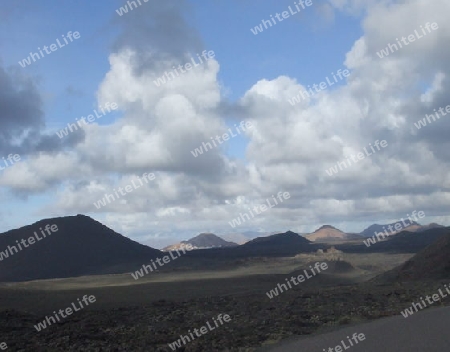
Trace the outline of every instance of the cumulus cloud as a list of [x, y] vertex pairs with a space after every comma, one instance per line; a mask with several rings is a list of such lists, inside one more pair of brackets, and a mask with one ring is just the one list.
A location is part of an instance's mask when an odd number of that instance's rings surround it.
[[0, 153], [4, 154], [17, 153], [23, 156], [39, 152], [55, 152], [74, 145], [84, 138], [82, 133], [76, 133], [62, 142], [56, 135], [50, 135], [45, 132], [45, 119], [42, 100], [38, 85], [35, 79], [24, 74], [18, 68], [12, 68], [6, 69], [0, 65]]
[[[266, 230], [291, 229], [305, 231], [321, 223], [344, 223], [380, 220], [404, 215], [415, 208], [444, 220], [450, 203], [448, 167], [450, 155], [447, 138], [450, 127], [450, 120], [444, 118], [416, 132], [413, 123], [434, 109], [449, 104], [449, 52], [443, 49], [450, 36], [450, 26], [444, 17], [450, 6], [446, 0], [438, 0], [432, 3], [422, 0], [398, 3], [386, 1], [330, 0], [325, 13], [332, 20], [329, 6], [346, 13], [366, 12], [361, 23], [364, 33], [341, 60], [351, 73], [342, 85], [330, 88], [293, 106], [287, 101], [306, 87], [294, 77], [281, 76], [271, 80], [262, 79], [254, 83], [236, 103], [227, 101], [217, 77], [220, 69], [220, 58], [214, 58], [161, 86], [154, 85], [154, 81], [175, 66], [185, 63], [204, 48], [200, 35], [188, 25], [183, 14], [190, 10], [183, 1], [148, 2], [138, 10], [116, 19], [122, 30], [109, 57], [110, 67], [98, 89], [98, 105], [113, 101], [119, 105], [121, 117], [108, 126], [90, 125], [85, 127], [83, 138], [70, 148], [51, 153], [43, 151], [0, 176], [0, 184], [22, 191], [41, 192], [60, 184], [55, 201], [45, 211], [56, 213], [78, 212], [97, 213], [109, 226], [151, 238], [151, 233], [161, 240], [167, 233], [192, 234], [201, 231], [231, 232], [228, 223], [242, 212], [281, 191], [290, 191], [291, 198], [270, 211], [243, 226], [242, 230], [258, 228]], [[215, 148], [195, 159], [189, 151], [226, 131], [230, 112], [252, 122], [254, 127], [244, 134], [248, 141], [245, 161], [229, 158], [222, 148]], [[38, 131], [43, 122], [40, 101], [31, 83], [23, 83], [13, 90], [11, 81], [0, 76], [0, 84], [15, 92], [18, 98], [28, 95], [28, 104], [19, 107], [11, 100], [5, 114], [20, 108], [24, 110], [20, 122], [9, 127], [9, 138], [20, 138], [22, 127]], [[143, 172], [155, 172], [155, 181], [129, 194], [125, 198], [99, 210], [92, 206], [94, 202], [113, 189], [126, 184]], [[429, 21], [439, 23], [439, 30], [382, 59], [375, 53], [401, 37]], [[330, 177], [325, 170], [382, 138], [389, 143], [387, 147]]]
[[[444, 200], [439, 211], [430, 201], [436, 196], [446, 182], [449, 159], [444, 134], [448, 134], [450, 120], [437, 122], [420, 136], [411, 132], [411, 126], [431, 108], [448, 105], [443, 97], [448, 95], [448, 54], [441, 46], [448, 41], [450, 29], [441, 10], [450, 6], [444, 0], [433, 3], [418, 0], [402, 4], [372, 3], [363, 22], [364, 34], [347, 54], [345, 64], [352, 72], [344, 86], [323, 92], [314, 100], [304, 100], [302, 105], [290, 107], [285, 100], [303, 88], [300, 82], [283, 77], [270, 81], [263, 80], [255, 84], [241, 100], [251, 118], [257, 120], [258, 133], [253, 136], [248, 147], [252, 179], [259, 184], [265, 179], [265, 188], [271, 191], [290, 185], [295, 188], [292, 192], [300, 199], [313, 207], [316, 218], [328, 219], [365, 217], [364, 208], [370, 203], [378, 214], [393, 212], [402, 213], [412, 207], [419, 207], [443, 213], [449, 204]], [[439, 23], [439, 30], [382, 60], [376, 55], [376, 51], [395, 42], [395, 38], [413, 33], [414, 29], [430, 21]], [[389, 141], [389, 148], [342, 171], [332, 178], [323, 173], [325, 169], [359, 151], [379, 138]], [[337, 8], [344, 11], [363, 5], [358, 2], [332, 1]], [[429, 82], [425, 101], [419, 83]], [[393, 194], [398, 194], [404, 201], [399, 203]]]

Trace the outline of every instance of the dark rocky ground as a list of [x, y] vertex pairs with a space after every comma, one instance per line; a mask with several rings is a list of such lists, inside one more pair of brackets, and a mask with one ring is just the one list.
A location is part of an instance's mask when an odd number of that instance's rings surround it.
[[[381, 285], [370, 283], [348, 286], [320, 288], [316, 287], [294, 288], [270, 300], [265, 294], [240, 294], [234, 295], [198, 297], [187, 300], [159, 300], [137, 307], [130, 306], [111, 309], [85, 309], [41, 332], [36, 331], [32, 326], [43, 319], [45, 315], [6, 310], [0, 312], [0, 341], [6, 341], [10, 351], [172, 351], [167, 345], [194, 328], [199, 328], [219, 314], [230, 314], [231, 321], [183, 346], [177, 351], [255, 351], [259, 346], [297, 335], [306, 335], [328, 330], [344, 325], [398, 314], [421, 296], [434, 293], [447, 282], [436, 282], [430, 282]], [[449, 299], [434, 305], [445, 305], [449, 303]]]

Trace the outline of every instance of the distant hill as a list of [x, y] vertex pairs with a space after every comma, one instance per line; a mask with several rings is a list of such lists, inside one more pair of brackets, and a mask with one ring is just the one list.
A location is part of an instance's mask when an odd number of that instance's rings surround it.
[[[405, 220], [406, 226], [400, 221], [394, 223], [383, 225], [375, 224], [370, 226], [361, 232], [360, 235], [364, 237], [371, 237], [375, 235], [375, 231], [376, 233], [382, 232], [386, 230], [390, 235], [402, 232], [402, 231], [415, 232], [420, 232], [435, 228], [444, 228], [444, 226], [434, 223], [427, 225], [422, 225], [416, 222], [412, 222]], [[396, 231], [395, 228], [396, 223], [401, 226], [400, 230]], [[391, 226], [392, 232], [389, 230], [389, 226]]]
[[[140, 244], [115, 232], [109, 228], [89, 217], [82, 215], [64, 217], [41, 220], [34, 224], [0, 234], [0, 254], [6, 250], [8, 246], [17, 245], [16, 241], [32, 237], [35, 230], [42, 239], [15, 253], [11, 255], [8, 251], [8, 257], [3, 256], [0, 262], [0, 281], [22, 281], [42, 279], [72, 277], [86, 275], [122, 273], [131, 271], [150, 261], [150, 259], [164, 256], [162, 252]], [[57, 224], [58, 231], [44, 238], [39, 229], [48, 225]]]
[[172, 251], [180, 248], [189, 244], [195, 249], [205, 249], [216, 248], [231, 247], [238, 246], [238, 243], [230, 242], [226, 241], [212, 233], [202, 233], [186, 241], [183, 241], [179, 243], [165, 247], [162, 251]]
[[384, 240], [376, 243], [368, 247], [364, 244], [359, 244], [355, 245], [351, 244], [344, 244], [336, 245], [336, 248], [347, 253], [394, 253], [417, 253], [437, 240], [444, 235], [450, 232], [450, 228], [446, 227], [437, 227], [432, 229], [416, 232], [412, 232], [404, 231], [388, 237]]
[[[401, 221], [399, 221], [394, 223], [382, 225], [378, 224], [374, 224], [363, 230], [360, 234], [361, 236], [366, 237], [371, 237], [375, 235], [375, 232], [379, 233], [385, 231], [385, 229], [389, 232], [388, 226], [389, 227], [390, 226], [395, 229], [395, 224], [401, 224], [403, 230], [405, 227]], [[409, 226], [417, 225], [420, 226], [419, 224], [415, 222], [412, 223], [404, 221]]]
[[375, 279], [377, 281], [402, 281], [419, 280], [434, 279], [438, 280], [445, 279], [450, 279], [450, 230], [447, 233], [439, 238], [434, 242], [418, 253], [404, 264], [382, 275]]
[[313, 246], [309, 240], [291, 231], [286, 232], [264, 237], [259, 237], [240, 246], [235, 249], [235, 252], [246, 254], [249, 256], [256, 256], [254, 255], [262, 256], [285, 255], [290, 256], [302, 252], [309, 252], [314, 251], [320, 247]]
[[242, 246], [247, 248], [257, 246], [281, 245], [292, 244], [298, 245], [297, 244], [303, 245], [311, 243], [306, 239], [291, 231], [288, 231], [284, 233], [280, 233], [268, 236], [262, 237], [258, 237], [250, 241]]
[[221, 234], [221, 238], [227, 241], [236, 243], [236, 244], [240, 245], [246, 243], [252, 239], [252, 238], [246, 236], [242, 233], [231, 233], [222, 235]]
[[313, 242], [322, 242], [326, 243], [330, 242], [343, 241], [362, 239], [362, 237], [356, 234], [349, 234], [342, 231], [330, 225], [324, 225], [312, 233], [304, 236], [307, 239]]
[[[232, 247], [205, 249], [201, 249], [188, 252], [174, 265], [179, 265], [190, 266], [194, 263], [199, 267], [203, 267], [207, 266], [209, 268], [216, 267], [222, 263], [234, 260], [256, 257], [279, 257], [294, 256], [300, 253], [311, 253], [324, 248], [323, 245], [319, 245], [313, 244], [303, 237], [291, 231], [257, 238], [242, 245]], [[229, 267], [234, 269], [234, 266]]]
[[446, 279], [450, 278], [450, 233], [448, 233], [423, 250], [418, 253], [401, 267], [399, 271], [399, 279], [403, 280], [408, 279], [415, 279], [417, 280], [429, 278], [440, 279]]
[[[430, 229], [445, 228], [445, 226], [435, 223], [431, 223], [427, 225], [422, 225], [415, 231], [413, 232], [422, 232]], [[412, 229], [408, 228], [407, 229], [408, 231], [412, 231]]]
[[245, 236], [251, 239], [254, 239], [260, 237], [264, 237], [276, 234], [281, 232], [276, 231], [272, 232], [260, 231], [246, 231], [242, 233]]
[[220, 235], [222, 236], [220, 237], [227, 241], [234, 242], [240, 245], [246, 243], [255, 238], [268, 236], [274, 234], [278, 233], [276, 232], [269, 232], [249, 231], [244, 231], [246, 232], [239, 233], [239, 232]]

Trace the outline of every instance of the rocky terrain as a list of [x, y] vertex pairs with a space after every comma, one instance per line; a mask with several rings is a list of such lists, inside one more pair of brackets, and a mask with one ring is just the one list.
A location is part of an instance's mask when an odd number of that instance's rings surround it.
[[[435, 291], [442, 283], [423, 283], [412, 282], [393, 286], [367, 284], [354, 286], [300, 289], [296, 288], [270, 300], [263, 294], [215, 296], [176, 301], [159, 300], [145, 306], [127, 307], [104, 310], [90, 310], [82, 311], [62, 322], [38, 333], [32, 326], [45, 317], [13, 311], [0, 311], [0, 330], [11, 351], [124, 351], [161, 351], [171, 351], [168, 345], [193, 328], [202, 326], [214, 316], [221, 314], [229, 314], [232, 321], [200, 337], [177, 350], [182, 351], [198, 352], [205, 351], [254, 351], [260, 346], [272, 343], [294, 335], [307, 335], [349, 324], [398, 314], [420, 296]], [[450, 303], [443, 301], [441, 305]]]

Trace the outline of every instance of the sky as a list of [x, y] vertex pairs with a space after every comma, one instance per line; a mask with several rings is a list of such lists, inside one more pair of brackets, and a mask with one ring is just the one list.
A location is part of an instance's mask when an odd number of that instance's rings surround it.
[[[415, 211], [427, 215], [419, 222], [449, 224], [448, 210], [450, 205], [449, 140], [450, 120], [447, 114], [450, 86], [450, 25], [447, 20], [450, 4], [447, 0], [424, 1], [364, 0], [281, 1], [217, 0], [202, 2], [195, 0], [135, 1], [136, 6], [126, 1], [48, 0], [16, 0], [0, 6], [0, 231], [6, 231], [46, 218], [84, 214], [137, 241], [158, 248], [206, 232], [222, 234], [250, 231], [282, 231], [311, 232], [326, 223], [348, 232], [359, 232], [369, 225], [396, 221]], [[66, 129], [91, 114], [91, 118], [72, 131]]]

